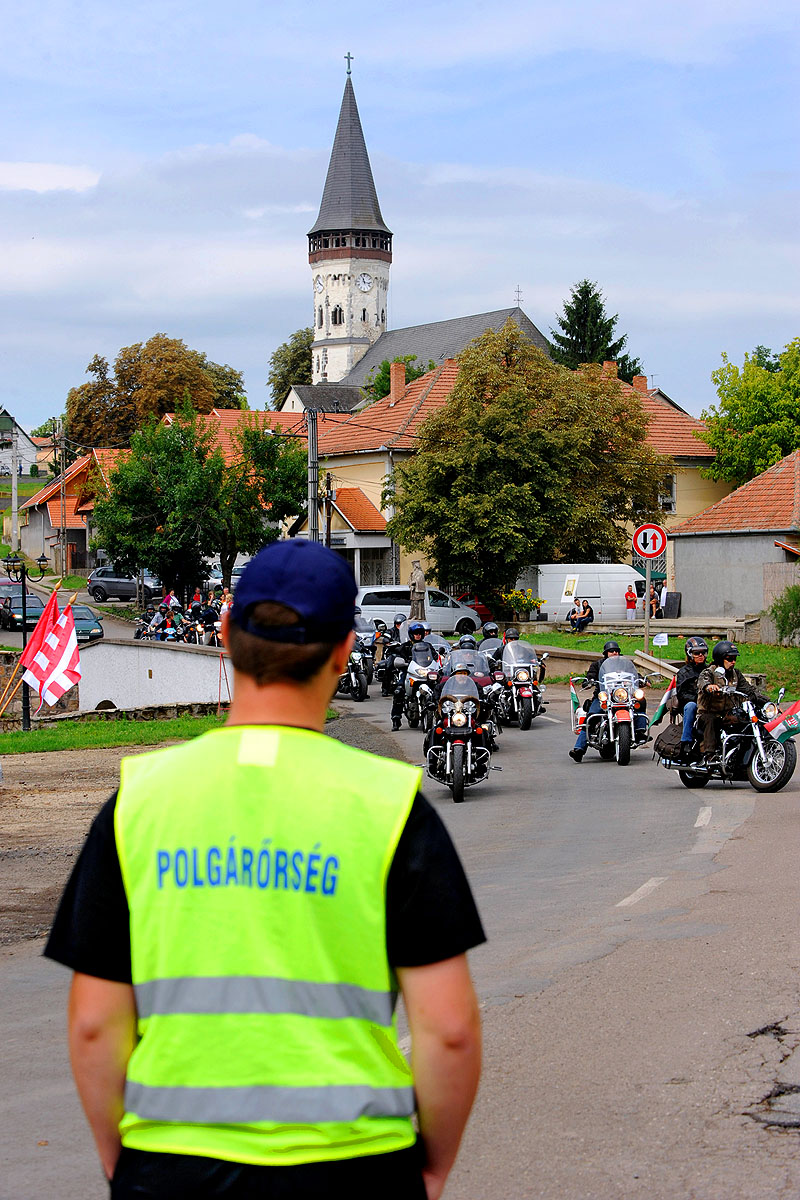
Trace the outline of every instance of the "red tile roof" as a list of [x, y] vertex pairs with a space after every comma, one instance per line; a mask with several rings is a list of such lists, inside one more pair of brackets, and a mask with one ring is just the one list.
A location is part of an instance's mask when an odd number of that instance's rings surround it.
[[704, 422], [691, 416], [664, 397], [657, 387], [641, 391], [620, 380], [623, 393], [638, 397], [649, 420], [648, 442], [659, 454], [667, 454], [677, 458], [685, 457], [700, 458], [711, 460], [716, 454], [707, 444], [694, 435], [705, 427]]
[[800, 449], [703, 511], [669, 529], [669, 536], [738, 532], [795, 532], [800, 530]]
[[[64, 528], [69, 529], [85, 529], [85, 524], [80, 515], [76, 513], [78, 498], [74, 495], [64, 495], [64, 511], [65, 515]], [[61, 506], [60, 495], [46, 502], [51, 524], [54, 528], [61, 527]]]
[[384, 532], [386, 527], [386, 520], [373, 503], [368, 498], [360, 488], [339, 487], [336, 491], [334, 506], [348, 523], [358, 532]]
[[[44, 502], [48, 501], [51, 497], [60, 493], [61, 478], [59, 475], [22, 504], [21, 508], [33, 508]], [[65, 487], [68, 487], [80, 474], [86, 470], [92, 455], [86, 454], [77, 459], [69, 466], [64, 474]]]

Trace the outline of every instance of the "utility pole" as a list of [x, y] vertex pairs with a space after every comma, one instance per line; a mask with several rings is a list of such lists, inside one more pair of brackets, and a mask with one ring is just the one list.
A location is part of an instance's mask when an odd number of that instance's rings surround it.
[[19, 548], [18, 499], [18, 431], [16, 421], [14, 421], [11, 433], [12, 450], [11, 459], [12, 487], [12, 497], [11, 501], [12, 515], [11, 554], [16, 554]]
[[330, 548], [331, 544], [332, 501], [333, 499], [332, 480], [331, 473], [327, 471], [326, 476], [325, 505], [326, 515], [326, 524], [325, 543], [326, 547]]
[[60, 544], [59, 567], [62, 582], [67, 573], [66, 566], [66, 508], [65, 485], [66, 459], [66, 443], [63, 423], [59, 421], [59, 429], [61, 453], [60, 500]]
[[318, 410], [310, 408], [305, 411], [308, 439], [308, 539], [313, 542], [319, 542], [319, 521], [318, 504], [319, 472], [317, 430], [317, 424]]

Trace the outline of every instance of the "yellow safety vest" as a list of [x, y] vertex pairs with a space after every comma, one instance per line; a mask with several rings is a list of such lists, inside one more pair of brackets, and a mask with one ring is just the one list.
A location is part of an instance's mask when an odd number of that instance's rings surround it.
[[204, 1155], [234, 1161], [273, 1165], [337, 1159], [394, 1151], [414, 1143], [412, 1077], [397, 1043], [395, 1014], [396, 982], [386, 957], [386, 876], [422, 776], [418, 768], [351, 749], [321, 734], [288, 727], [229, 726], [176, 747], [124, 760], [115, 816], [116, 842], [130, 911], [131, 957], [140, 1039], [128, 1064], [122, 1144], [142, 1150]]

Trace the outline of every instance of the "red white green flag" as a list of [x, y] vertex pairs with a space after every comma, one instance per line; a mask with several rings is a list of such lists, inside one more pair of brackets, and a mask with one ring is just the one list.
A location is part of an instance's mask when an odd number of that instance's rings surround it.
[[770, 732], [773, 738], [782, 743], [800, 732], [800, 702], [799, 700], [773, 720], [765, 725], [765, 729]]
[[570, 693], [571, 707], [573, 714], [578, 708], [580, 703], [578, 695], [574, 685], [574, 681], [572, 677], [570, 677]]
[[677, 696], [676, 677], [673, 677], [650, 721], [648, 727], [649, 728], [661, 721], [667, 708], [669, 702], [673, 697]]

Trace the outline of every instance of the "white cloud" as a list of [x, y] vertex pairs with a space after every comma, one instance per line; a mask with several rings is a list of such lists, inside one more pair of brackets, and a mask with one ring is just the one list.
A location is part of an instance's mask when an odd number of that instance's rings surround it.
[[32, 191], [38, 193], [61, 191], [84, 192], [96, 186], [100, 178], [100, 173], [87, 167], [37, 162], [6, 162], [0, 162], [0, 189], [8, 191]]

